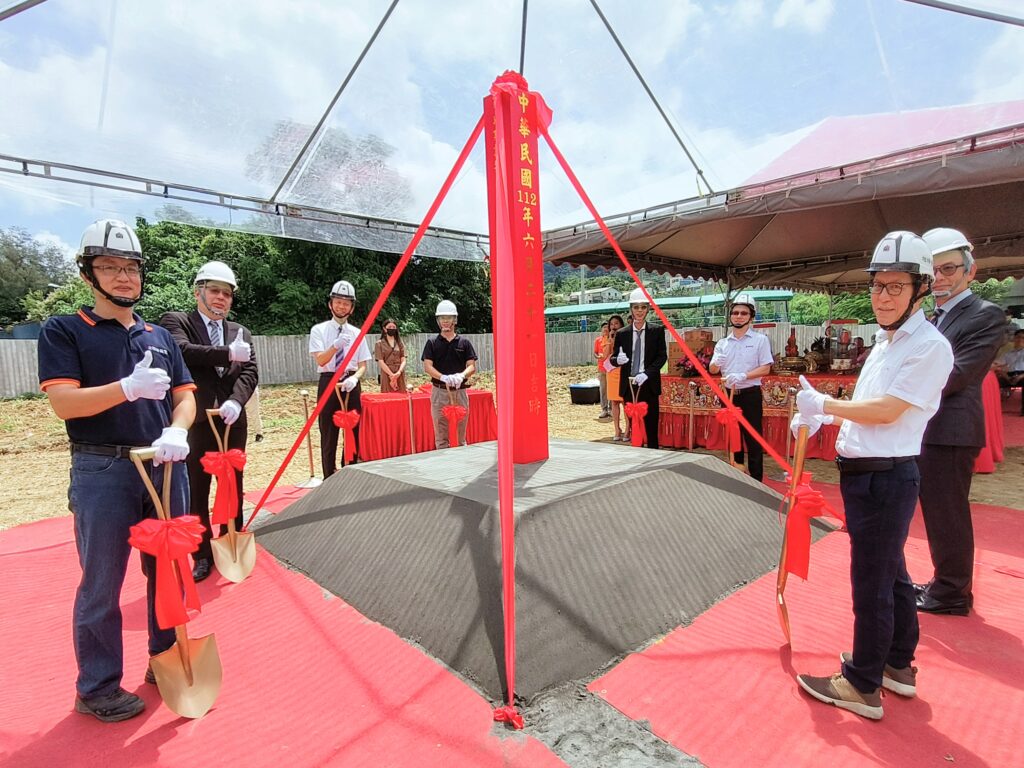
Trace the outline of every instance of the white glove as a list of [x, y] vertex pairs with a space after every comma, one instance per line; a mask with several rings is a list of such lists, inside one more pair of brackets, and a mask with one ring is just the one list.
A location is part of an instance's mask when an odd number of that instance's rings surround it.
[[798, 409], [803, 416], [824, 416], [824, 405], [827, 398], [825, 394], [818, 392], [807, 380], [802, 374], [799, 378], [802, 389], [798, 392], [796, 401]]
[[736, 387], [740, 383], [746, 381], [747, 377], [746, 373], [732, 373], [726, 375], [724, 380], [726, 387], [731, 389]]
[[355, 387], [359, 380], [354, 376], [349, 376], [349, 377], [340, 382], [340, 388], [345, 392], [351, 392]]
[[794, 437], [798, 437], [798, 431], [801, 426], [807, 426], [809, 429], [809, 436], [813, 436], [820, 428], [824, 422], [824, 417], [818, 416], [807, 416], [798, 412], [793, 417], [790, 424], [791, 431]]
[[243, 331], [239, 329], [235, 338], [228, 347], [229, 353], [229, 360], [232, 362], [238, 362], [242, 363], [247, 362], [251, 359], [251, 345], [243, 339]]
[[162, 400], [170, 387], [170, 378], [167, 372], [159, 367], [151, 367], [152, 361], [152, 350], [147, 350], [141, 360], [135, 367], [132, 374], [119, 380], [122, 390], [129, 403], [141, 398], [156, 400]]
[[463, 373], [459, 372], [449, 375], [451, 386], [456, 389], [460, 388], [464, 381], [465, 377]]
[[153, 466], [166, 462], [179, 462], [185, 460], [189, 452], [189, 447], [187, 441], [187, 430], [177, 427], [166, 427], [158, 438], [152, 443], [152, 447], [156, 448], [156, 453], [153, 460]]
[[241, 405], [237, 402], [229, 399], [220, 405], [220, 415], [225, 424], [229, 426], [235, 423], [239, 417], [242, 409]]
[[340, 350], [344, 348], [347, 344], [347, 339], [344, 333], [342, 333], [335, 339], [332, 345], [336, 350]]
[[615, 359], [616, 363], [620, 366], [625, 365], [629, 362], [630, 358], [625, 354], [621, 347], [620, 348], [618, 354]]
[[648, 377], [646, 373], [640, 371], [634, 378], [634, 382], [637, 387], [641, 386], [647, 381]]

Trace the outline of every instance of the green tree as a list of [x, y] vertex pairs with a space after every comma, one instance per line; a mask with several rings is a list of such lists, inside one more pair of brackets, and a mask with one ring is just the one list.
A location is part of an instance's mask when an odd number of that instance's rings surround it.
[[816, 293], [795, 293], [789, 303], [789, 313], [792, 323], [806, 325], [819, 325], [827, 319], [829, 299], [827, 295]]
[[19, 228], [0, 229], [0, 326], [27, 319], [27, 312], [24, 302], [27, 296], [34, 292], [36, 302], [50, 284], [60, 284], [66, 280], [71, 270], [71, 266], [64, 252], [56, 245], [44, 245], [34, 239], [26, 230]]

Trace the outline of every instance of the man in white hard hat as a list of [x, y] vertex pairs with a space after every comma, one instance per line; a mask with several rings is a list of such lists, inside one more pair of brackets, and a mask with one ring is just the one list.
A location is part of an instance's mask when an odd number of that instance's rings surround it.
[[[190, 312], [168, 312], [161, 317], [160, 324], [169, 331], [179, 347], [196, 384], [197, 415], [188, 435], [190, 451], [187, 463], [190, 483], [191, 512], [201, 518], [204, 528], [203, 540], [194, 556], [193, 578], [197, 582], [208, 578], [213, 563], [211, 546], [210, 493], [212, 476], [204, 470], [201, 461], [206, 452], [219, 450], [207, 417], [206, 409], [219, 408], [223, 424], [215, 422], [219, 431], [225, 425], [231, 425], [228, 447], [245, 451], [248, 429], [246, 406], [258, 383], [258, 371], [250, 330], [228, 318], [238, 284], [233, 270], [224, 262], [212, 261], [201, 266], [194, 279], [193, 288], [196, 309]], [[242, 512], [243, 492], [243, 470], [236, 470], [238, 497], [235, 525], [240, 529], [244, 523]], [[220, 526], [219, 536], [226, 532], [226, 526]]]
[[797, 675], [799, 686], [815, 698], [873, 720], [883, 717], [881, 688], [905, 697], [916, 695], [916, 668], [911, 666], [920, 635], [914, 589], [905, 565], [904, 548], [921, 484], [916, 459], [928, 421], [939, 407], [942, 389], [954, 365], [950, 344], [926, 319], [920, 306], [934, 280], [931, 250], [924, 240], [910, 232], [898, 231], [887, 234], [875, 249], [867, 269], [872, 307], [881, 329], [860, 375], [851, 401], [836, 400], [814, 390], [802, 376], [793, 430], [805, 423], [814, 433], [822, 423], [841, 423], [836, 443], [841, 490], [850, 542], [854, 627], [852, 652], [841, 652], [841, 671], [829, 677]]
[[458, 423], [459, 445], [466, 445], [469, 405], [468, 390], [470, 385], [468, 380], [475, 372], [478, 357], [470, 341], [456, 332], [458, 312], [455, 304], [449, 300], [442, 300], [436, 307], [435, 317], [440, 331], [437, 336], [427, 341], [421, 356], [425, 373], [431, 378], [431, 412], [434, 425], [435, 447], [441, 449], [450, 447], [448, 421], [441, 409], [451, 403], [453, 392], [455, 403], [465, 408], [467, 416]]
[[[91, 287], [95, 304], [68, 316], [53, 316], [44, 323], [38, 343], [39, 382], [57, 416], [65, 421], [71, 449], [69, 508], [74, 516], [75, 539], [82, 573], [74, 603], [73, 636], [78, 671], [75, 710], [106, 722], [125, 720], [144, 711], [141, 697], [122, 689], [123, 647], [120, 595], [131, 549], [128, 540], [132, 526], [157, 513], [128, 454], [133, 447], [156, 446], [154, 464], [183, 461], [188, 453], [187, 430], [195, 415], [194, 385], [177, 346], [165, 329], [146, 323], [131, 309], [143, 296], [144, 265], [140, 242], [130, 225], [118, 220], [100, 220], [84, 231], [77, 258], [81, 278]], [[154, 557], [144, 554], [141, 559], [147, 579], [148, 650], [151, 656], [169, 649], [175, 641], [174, 629], [160, 629], [155, 616], [156, 573]], [[169, 512], [174, 518], [187, 512], [188, 484], [184, 465], [174, 464]], [[158, 492], [162, 492], [163, 469], [151, 473]]]
[[[724, 386], [733, 393], [733, 403], [739, 407], [744, 417], [759, 434], [763, 432], [763, 397], [761, 389], [761, 377], [769, 374], [773, 360], [769, 337], [752, 330], [757, 311], [755, 298], [749, 293], [740, 293], [733, 299], [730, 311], [730, 332], [717, 342], [709, 367], [711, 374], [722, 374]], [[763, 447], [744, 429], [742, 435], [746, 451], [746, 465], [751, 478], [763, 481]], [[742, 446], [734, 454], [734, 461], [739, 464], [744, 462], [744, 450]]]
[[919, 586], [918, 607], [923, 612], [967, 616], [973, 604], [974, 537], [969, 498], [975, 461], [986, 440], [981, 385], [1004, 339], [1005, 320], [1003, 310], [973, 294], [969, 287], [977, 270], [972, 254], [973, 246], [961, 232], [947, 228], [936, 228], [922, 235], [933, 254], [935, 270], [934, 294], [936, 305], [933, 322], [953, 348], [954, 368], [944, 388], [940, 408], [928, 425], [918, 463], [921, 474], [920, 499], [934, 572], [931, 582]]
[[[342, 364], [351, 346], [360, 333], [360, 328], [349, 322], [356, 306], [356, 293], [352, 284], [345, 280], [339, 280], [333, 285], [329, 296], [328, 307], [332, 315], [331, 319], [313, 326], [310, 332], [308, 349], [315, 362], [319, 374], [318, 398], [323, 394], [338, 367]], [[319, 414], [318, 421], [322, 465], [325, 479], [336, 472], [337, 452], [339, 437], [339, 427], [334, 424], [333, 416], [342, 407], [337, 398], [332, 394]], [[339, 380], [343, 395], [348, 394], [348, 410], [361, 411], [361, 379], [364, 375], [371, 356], [365, 337], [359, 345]], [[354, 429], [357, 451], [359, 430], [358, 424]], [[345, 465], [344, 454], [341, 458], [341, 465]]]
[[647, 413], [643, 418], [646, 435], [646, 447], [653, 449], [659, 448], [659, 405], [662, 388], [660, 371], [667, 361], [667, 351], [663, 327], [646, 323], [651, 304], [641, 288], [635, 288], [629, 296], [631, 323], [616, 333], [610, 359], [615, 367], [621, 367], [623, 372], [619, 378], [619, 393], [624, 403], [643, 402], [647, 404]]

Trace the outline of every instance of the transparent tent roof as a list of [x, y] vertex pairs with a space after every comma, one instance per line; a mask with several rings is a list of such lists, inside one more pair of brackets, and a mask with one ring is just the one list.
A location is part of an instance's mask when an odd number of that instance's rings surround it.
[[[638, 210], [737, 186], [771, 164], [827, 118], [912, 111], [1024, 99], [1024, 32], [1020, 2], [927, 3], [904, 0], [740, 0], [709, 3], [692, 0], [534, 0], [528, 3], [493, 0], [362, 0], [358, 2], [182, 0], [160, 4], [109, 0], [0, 1], [0, 195], [27, 195], [128, 217], [132, 214], [400, 252], [431, 203], [482, 111], [482, 101], [493, 79], [506, 69], [520, 69], [555, 112], [550, 132], [603, 215]], [[438, 213], [421, 253], [452, 258], [480, 258], [485, 254], [487, 223], [484, 161], [481, 141]], [[549, 152], [542, 153], [541, 222], [546, 231], [590, 219]], [[933, 6], [962, 6], [969, 14]]]

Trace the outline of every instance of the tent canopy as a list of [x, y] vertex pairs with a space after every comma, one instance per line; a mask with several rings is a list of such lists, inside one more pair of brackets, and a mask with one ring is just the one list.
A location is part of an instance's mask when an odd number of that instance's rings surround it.
[[[594, 303], [549, 307], [545, 309], [545, 318], [571, 317], [585, 315], [608, 315], [618, 312], [627, 312], [629, 308], [629, 301]], [[659, 307], [666, 311], [718, 306], [724, 305], [726, 298], [724, 294], [717, 293], [699, 296], [655, 298]], [[793, 292], [785, 290], [757, 290], [749, 292], [756, 302], [787, 302], [793, 298]]]
[[[5, 108], [0, 130], [0, 211], [10, 219], [50, 221], [80, 210], [75, 229], [98, 214], [170, 220], [392, 251], [402, 251], [481, 113], [491, 81], [505, 69], [519, 69], [554, 110], [552, 134], [602, 214], [652, 210], [668, 201], [698, 198], [691, 205], [718, 210], [720, 199], [832, 118], [892, 112], [887, 129], [901, 136], [900, 148], [915, 144], [915, 111], [1024, 99], [1024, 30], [1017, 0], [941, 3], [969, 14], [904, 0], [840, 3], [829, 0], [654, 0], [639, 7], [629, 0], [537, 0], [515, 4], [496, 0], [348, 0], [341, 2], [254, 0], [243, 5], [217, 0], [135, 3], [118, 0], [0, 1], [0, 86]], [[487, 224], [484, 157], [479, 146], [440, 210], [420, 251], [423, 255], [476, 259], [485, 257]], [[589, 217], [572, 189], [542, 145], [541, 224], [552, 233], [551, 254], [575, 257], [593, 249], [562, 249], [564, 228]], [[682, 257], [707, 262], [714, 271], [750, 263], [742, 247], [758, 230], [752, 219], [746, 233], [708, 231], [705, 240], [729, 240], [725, 249], [686, 249]], [[862, 251], [840, 231], [834, 251]], [[782, 238], [800, 242], [811, 229], [798, 228]], [[984, 131], [1006, 126], [994, 111]], [[659, 256], [648, 243], [631, 251]], [[815, 167], [835, 167], [826, 152]], [[700, 272], [672, 261], [672, 270]], [[818, 255], [818, 246], [797, 249]]]

